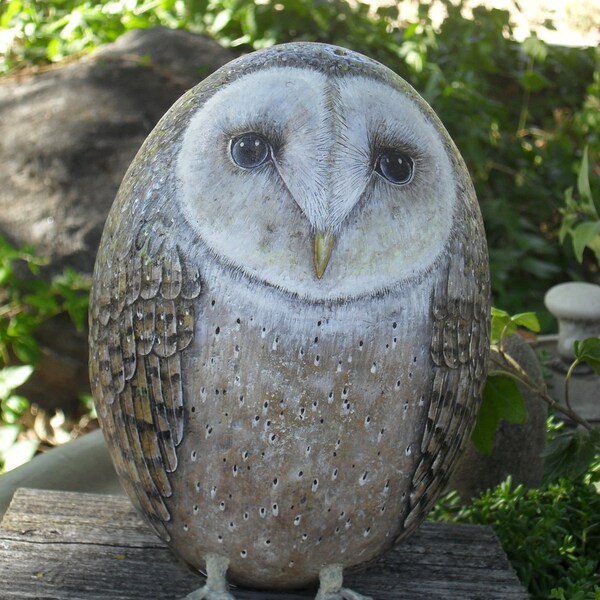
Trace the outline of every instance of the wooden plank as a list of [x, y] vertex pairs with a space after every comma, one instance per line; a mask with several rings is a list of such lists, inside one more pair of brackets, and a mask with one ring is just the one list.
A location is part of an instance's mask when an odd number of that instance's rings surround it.
[[[178, 562], [165, 545], [154, 535], [137, 515], [127, 497], [22, 489], [17, 491], [0, 527], [0, 599], [12, 600], [177, 600], [201, 585], [203, 581]], [[425, 523], [409, 541], [395, 548], [368, 569], [346, 576], [346, 585], [379, 600], [526, 600], [526, 596], [508, 562], [491, 528], [482, 526]], [[256, 592], [232, 589], [237, 600], [303, 600], [314, 598], [315, 590], [295, 593], [283, 592]]]

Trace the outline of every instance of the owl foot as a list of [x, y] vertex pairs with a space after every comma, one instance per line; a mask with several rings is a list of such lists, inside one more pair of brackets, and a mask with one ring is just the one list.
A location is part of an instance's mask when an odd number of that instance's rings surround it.
[[362, 595], [349, 589], [342, 587], [343, 579], [343, 566], [336, 564], [334, 565], [329, 565], [321, 569], [320, 576], [320, 586], [317, 594], [314, 600], [372, 600], [370, 597]]
[[214, 554], [208, 554], [206, 557], [206, 569], [207, 575], [206, 584], [201, 588], [187, 595], [183, 600], [235, 600], [234, 596], [229, 593], [226, 577], [226, 573], [229, 562], [228, 558]]

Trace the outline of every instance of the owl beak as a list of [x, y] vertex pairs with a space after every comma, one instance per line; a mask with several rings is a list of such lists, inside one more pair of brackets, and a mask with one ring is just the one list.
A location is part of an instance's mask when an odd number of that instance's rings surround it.
[[316, 275], [318, 279], [321, 279], [327, 267], [331, 254], [334, 241], [334, 237], [332, 233], [328, 231], [324, 231], [322, 232], [316, 232], [314, 239], [314, 258]]

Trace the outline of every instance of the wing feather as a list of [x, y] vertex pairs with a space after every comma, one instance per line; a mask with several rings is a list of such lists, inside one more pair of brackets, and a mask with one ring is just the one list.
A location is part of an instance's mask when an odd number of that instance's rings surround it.
[[124, 265], [126, 274], [126, 298], [127, 304], [131, 306], [139, 298], [141, 291], [141, 279], [140, 275], [141, 269], [141, 256], [137, 253], [131, 253]]
[[489, 312], [489, 280], [486, 249], [482, 238], [477, 217], [472, 214], [467, 220], [463, 237], [457, 240], [457, 247], [450, 252], [446, 268], [442, 270], [433, 287], [431, 310], [432, 323], [431, 356], [435, 372], [430, 387], [428, 407], [421, 444], [422, 455], [415, 469], [404, 528], [399, 537], [403, 537], [415, 529], [427, 513], [448, 480], [452, 469], [469, 438], [479, 405], [484, 380], [485, 366], [488, 350]]
[[148, 257], [144, 260], [142, 260], [141, 269], [141, 273], [142, 277], [140, 294], [141, 298], [146, 300], [155, 298], [157, 294], [162, 281], [162, 268], [161, 261], [149, 259]]
[[163, 263], [163, 268], [161, 290], [162, 296], [168, 300], [172, 300], [180, 296], [182, 284], [182, 274], [180, 261], [178, 252], [172, 251], [169, 256], [165, 256]]
[[99, 253], [90, 308], [90, 375], [103, 431], [108, 440], [115, 466], [127, 492], [155, 530], [165, 539], [170, 538], [164, 524], [171, 519], [165, 500], [173, 494], [169, 476], [178, 468], [177, 449], [184, 436], [184, 406], [180, 356], [192, 342], [194, 331], [194, 301], [201, 292], [199, 269], [188, 261], [177, 247], [168, 248], [164, 231], [160, 236], [155, 232], [159, 226], [149, 220], [141, 220], [141, 232], [134, 236], [128, 251], [120, 253], [109, 244]]
[[160, 371], [160, 359], [155, 355], [152, 354], [145, 358], [146, 364], [146, 371], [149, 377], [149, 391], [154, 412], [154, 417], [158, 433], [158, 439], [160, 446], [161, 454], [165, 463], [165, 470], [169, 473], [175, 471], [177, 464], [176, 446], [174, 442], [173, 430], [175, 429], [175, 422], [178, 417], [172, 411], [167, 409], [164, 399]]
[[124, 308], [121, 321], [123, 326], [120, 332], [120, 340], [125, 380], [130, 380], [134, 375], [136, 368], [137, 360], [135, 338], [133, 320], [133, 309], [130, 304]]
[[170, 416], [169, 421], [171, 428], [173, 442], [177, 447], [183, 438], [183, 415], [184, 411], [183, 400], [183, 393], [180, 358], [179, 354], [175, 354], [160, 362], [160, 377], [162, 384], [163, 396], [167, 412]]
[[127, 277], [125, 269], [121, 268], [118, 268], [112, 280], [110, 304], [110, 317], [114, 320], [118, 319], [123, 310], [126, 300], [126, 289]]
[[158, 298], [155, 304], [155, 329], [154, 352], [157, 355], [164, 358], [173, 355], [177, 350], [177, 324], [175, 304], [173, 300], [169, 300], [162, 298]]
[[137, 354], [141, 356], [146, 356], [151, 351], [154, 344], [155, 336], [155, 302], [151, 299], [145, 299], [140, 298], [134, 305], [134, 310], [133, 323], [137, 350]]

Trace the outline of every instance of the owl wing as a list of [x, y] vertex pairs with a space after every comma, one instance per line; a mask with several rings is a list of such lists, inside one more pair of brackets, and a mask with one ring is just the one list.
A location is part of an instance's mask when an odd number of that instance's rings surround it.
[[483, 232], [477, 215], [467, 213], [467, 220], [463, 235], [458, 238], [446, 266], [442, 269], [433, 291], [431, 311], [433, 325], [432, 330], [431, 355], [434, 366], [434, 375], [429, 394], [429, 406], [421, 446], [421, 457], [413, 477], [404, 536], [417, 526], [430, 509], [450, 477], [452, 468], [469, 439], [478, 411], [485, 378], [485, 366], [489, 349], [489, 315], [490, 311], [488, 259]]
[[113, 461], [123, 486], [156, 531], [165, 539], [170, 539], [163, 523], [171, 518], [164, 501], [172, 494], [169, 475], [177, 469], [177, 448], [183, 438], [184, 400], [181, 371], [181, 354], [190, 344], [194, 331], [194, 300], [200, 293], [200, 277], [197, 268], [188, 262], [173, 239], [174, 233], [159, 217], [137, 223], [137, 235], [127, 236], [128, 244], [104, 243], [98, 256], [90, 306], [90, 378], [101, 424], [111, 450]]

